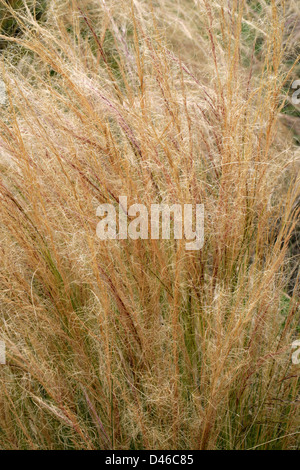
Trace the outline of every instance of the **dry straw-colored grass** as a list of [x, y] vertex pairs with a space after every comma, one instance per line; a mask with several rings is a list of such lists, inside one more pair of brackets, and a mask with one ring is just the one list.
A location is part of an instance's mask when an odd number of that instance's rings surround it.
[[[41, 23], [36, 21], [33, 8], [10, 9], [21, 33], [16, 37], [0, 36], [8, 44], [1, 57], [1, 75], [6, 85], [7, 103], [0, 107], [0, 221], [1, 255], [0, 278], [1, 339], [7, 343], [7, 366], [0, 366], [0, 449], [299, 449], [299, 367], [291, 362], [291, 343], [296, 339], [299, 322], [298, 274], [289, 270], [289, 242], [298, 218], [299, 179], [297, 169], [297, 149], [278, 127], [277, 120], [285, 101], [284, 90], [296, 67], [286, 62], [287, 43], [284, 26], [294, 2], [199, 0], [169, 1], [51, 0]], [[205, 203], [205, 243], [201, 252], [186, 252], [183, 240], [99, 240], [96, 235], [96, 207], [104, 201], [117, 205], [119, 195], [126, 195], [131, 203]], [[285, 293], [291, 276], [294, 286]]]

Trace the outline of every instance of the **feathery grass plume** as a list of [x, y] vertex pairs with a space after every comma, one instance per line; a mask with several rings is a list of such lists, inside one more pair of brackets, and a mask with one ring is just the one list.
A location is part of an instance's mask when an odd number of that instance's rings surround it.
[[[26, 2], [17, 10], [0, 0], [21, 31], [17, 38], [1, 32], [0, 39], [8, 44], [1, 57], [1, 74], [8, 98], [0, 108], [0, 234], [1, 238], [0, 295], [0, 335], [6, 346], [6, 366], [0, 366], [0, 449], [299, 449], [299, 367], [291, 362], [292, 344], [299, 333], [299, 275], [289, 269], [290, 244], [299, 216], [299, 150], [279, 126], [278, 118], [286, 100], [284, 88], [297, 64], [286, 62], [286, 21], [289, 2], [190, 0], [175, 3], [170, 0], [146, 1], [81, 0], [48, 1], [43, 22], [39, 22]], [[96, 235], [96, 207], [103, 202], [118, 207], [119, 195], [127, 195], [129, 204], [188, 203], [205, 205], [205, 242], [202, 251], [185, 251], [183, 240], [99, 240]]]

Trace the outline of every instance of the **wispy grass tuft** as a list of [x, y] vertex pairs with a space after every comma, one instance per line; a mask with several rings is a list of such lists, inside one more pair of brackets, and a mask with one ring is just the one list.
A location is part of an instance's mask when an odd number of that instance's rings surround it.
[[[0, 221], [1, 255], [0, 279], [1, 339], [6, 341], [7, 366], [0, 366], [0, 447], [4, 449], [299, 449], [299, 367], [291, 362], [292, 344], [299, 333], [299, 275], [290, 269], [290, 245], [299, 215], [299, 150], [287, 139], [277, 121], [284, 103], [284, 88], [296, 65], [286, 63], [286, 2], [160, 1], [49, 1], [43, 22], [38, 22], [30, 7], [9, 11], [21, 32], [17, 37], [0, 34], [0, 40], [9, 44], [1, 56], [1, 75], [7, 90], [7, 101], [0, 109]], [[106, 201], [117, 206], [119, 195], [128, 195], [128, 203], [203, 203], [205, 207], [205, 245], [200, 252], [186, 252], [183, 243], [175, 240], [113, 240], [102, 242], [96, 237], [96, 207]]]

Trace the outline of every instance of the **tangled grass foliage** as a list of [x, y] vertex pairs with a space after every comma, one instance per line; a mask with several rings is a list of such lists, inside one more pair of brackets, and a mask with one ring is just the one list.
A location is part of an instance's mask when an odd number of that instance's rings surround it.
[[[299, 213], [299, 152], [277, 122], [287, 99], [285, 88], [294, 75], [299, 57], [292, 58], [285, 25], [297, 6], [293, 1], [147, 0], [50, 0], [40, 22], [32, 6], [24, 2], [15, 9], [3, 0], [2, 7], [18, 26], [18, 35], [2, 33], [1, 78], [5, 84], [6, 100], [0, 107], [0, 226], [1, 248], [0, 283], [0, 334], [6, 345], [6, 365], [0, 365], [0, 449], [299, 449], [299, 367], [291, 362], [292, 346], [299, 324], [299, 296], [297, 266], [291, 271], [289, 248]], [[202, 251], [187, 252], [182, 240], [99, 240], [96, 235], [96, 207], [103, 202], [117, 205], [120, 194], [128, 196], [128, 204], [177, 203], [205, 204], [205, 241]]]

